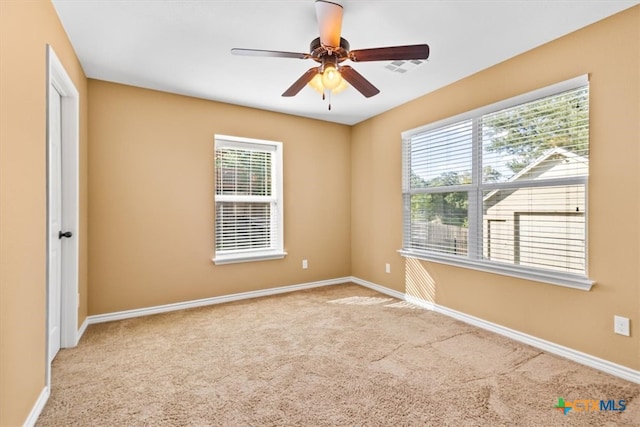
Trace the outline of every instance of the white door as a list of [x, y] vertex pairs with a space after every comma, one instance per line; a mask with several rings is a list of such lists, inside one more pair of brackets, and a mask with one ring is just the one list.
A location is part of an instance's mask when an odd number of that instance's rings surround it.
[[48, 113], [47, 166], [47, 319], [45, 332], [47, 353], [45, 368], [46, 374], [46, 386], [51, 387], [51, 363], [61, 347], [75, 347], [78, 342], [78, 318], [79, 296], [78, 292], [79, 248], [78, 230], [79, 224], [79, 93], [51, 46], [47, 46], [47, 76], [48, 94], [47, 109]]
[[61, 340], [61, 301], [62, 257], [62, 238], [59, 234], [62, 230], [62, 185], [61, 126], [61, 96], [54, 86], [50, 84], [49, 107], [49, 139], [49, 178], [50, 182], [49, 201], [49, 273], [49, 361], [53, 360], [60, 348]]

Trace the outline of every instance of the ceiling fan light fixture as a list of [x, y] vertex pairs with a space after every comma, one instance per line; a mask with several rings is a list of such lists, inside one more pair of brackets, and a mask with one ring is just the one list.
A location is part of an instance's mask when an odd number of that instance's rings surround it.
[[345, 90], [348, 86], [348, 85], [345, 79], [343, 78], [341, 78], [340, 84], [334, 89], [332, 91], [333, 94], [337, 94], [340, 93]]
[[317, 92], [321, 94], [324, 92], [324, 87], [322, 83], [322, 78], [320, 73], [317, 73], [312, 79], [309, 83], [310, 88], [311, 87]]
[[322, 75], [322, 83], [325, 89], [333, 90], [340, 86], [340, 84], [343, 80], [341, 74], [333, 63], [326, 63]]
[[[309, 83], [310, 87], [320, 94], [324, 94], [325, 90], [325, 86], [323, 85], [322, 78], [322, 74], [318, 72], [312, 79]], [[345, 90], [349, 86], [344, 78], [341, 78], [340, 84], [336, 88], [330, 91], [334, 94], [337, 94]]]

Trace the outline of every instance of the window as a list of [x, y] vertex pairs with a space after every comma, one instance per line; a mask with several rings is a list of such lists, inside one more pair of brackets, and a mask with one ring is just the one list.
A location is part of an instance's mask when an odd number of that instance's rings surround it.
[[218, 264], [283, 258], [286, 254], [283, 248], [282, 177], [282, 143], [276, 142], [217, 135], [215, 139], [215, 253], [214, 262]]
[[589, 89], [587, 77], [583, 76], [464, 114], [403, 133], [403, 178], [404, 234], [403, 255], [589, 290], [593, 282], [587, 278], [587, 207], [586, 202], [589, 154]]

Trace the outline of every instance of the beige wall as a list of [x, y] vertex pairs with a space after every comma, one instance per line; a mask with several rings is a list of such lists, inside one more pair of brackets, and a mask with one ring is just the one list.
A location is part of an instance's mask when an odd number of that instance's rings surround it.
[[[342, 277], [350, 275], [350, 127], [275, 113], [207, 101], [89, 79], [90, 178], [89, 183], [90, 270], [89, 313], [97, 314]], [[279, 141], [283, 143], [284, 171], [284, 232], [286, 259], [214, 266], [214, 198], [214, 135], [221, 134]], [[301, 270], [301, 259], [309, 259], [309, 270]]]
[[[637, 326], [640, 321], [640, 126], [640, 5], [636, 7], [505, 62], [355, 126], [352, 131], [352, 275], [404, 292], [404, 291], [453, 309], [636, 369], [640, 369], [640, 334]], [[402, 246], [401, 157], [400, 132], [585, 73], [590, 73], [591, 110], [589, 204], [589, 274], [598, 284], [589, 292], [581, 291], [432, 263], [404, 259], [395, 252]], [[613, 315], [630, 317], [632, 324], [632, 338], [613, 334]], [[383, 273], [386, 261], [392, 264], [392, 274]]]
[[1, 0], [0, 8], [0, 342], [0, 426], [22, 425], [28, 415], [45, 384], [46, 242], [46, 45], [50, 43], [80, 92], [80, 180], [80, 293], [79, 322], [83, 322], [87, 312], [87, 211], [86, 196], [87, 172], [86, 79], [50, 1], [21, 1]]
[[[92, 80], [87, 82], [50, 2], [0, 0], [0, 425], [21, 425], [45, 384], [46, 230], [46, 125], [45, 44], [51, 43], [81, 93], [80, 154], [80, 322], [90, 315], [353, 275], [545, 339], [640, 370], [640, 337], [635, 328], [640, 319], [640, 126], [640, 6], [620, 14], [350, 128], [344, 126]], [[589, 273], [598, 283], [590, 293], [403, 258], [396, 253], [402, 244], [400, 132], [584, 73], [591, 73], [591, 172], [589, 192]], [[284, 260], [217, 266], [213, 264], [213, 137], [215, 133], [276, 140], [284, 142], [285, 208], [285, 248], [289, 254]], [[614, 313], [632, 318], [632, 338], [612, 334]], [[309, 270], [300, 269], [303, 258], [309, 259]], [[391, 274], [384, 273], [384, 263], [391, 263]]]

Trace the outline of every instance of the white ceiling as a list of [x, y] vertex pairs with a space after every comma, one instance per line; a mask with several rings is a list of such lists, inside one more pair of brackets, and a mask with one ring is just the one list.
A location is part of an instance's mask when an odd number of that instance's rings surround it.
[[54, 5], [88, 77], [108, 81], [346, 124], [354, 124], [373, 116], [639, 3], [640, 1], [556, 0], [441, 0], [437, 1], [397, 0], [343, 0], [344, 11], [342, 35], [354, 49], [426, 43], [432, 48], [429, 60], [403, 74], [385, 69], [389, 62], [351, 63], [353, 67], [381, 90], [380, 94], [368, 99], [352, 88], [333, 96], [331, 112], [318, 93], [307, 86], [294, 98], [281, 97], [282, 92], [316, 62], [309, 60], [236, 56], [229, 53], [233, 47], [287, 51], [308, 53], [311, 40], [319, 36], [313, 0], [84, 0], [53, 0]]

